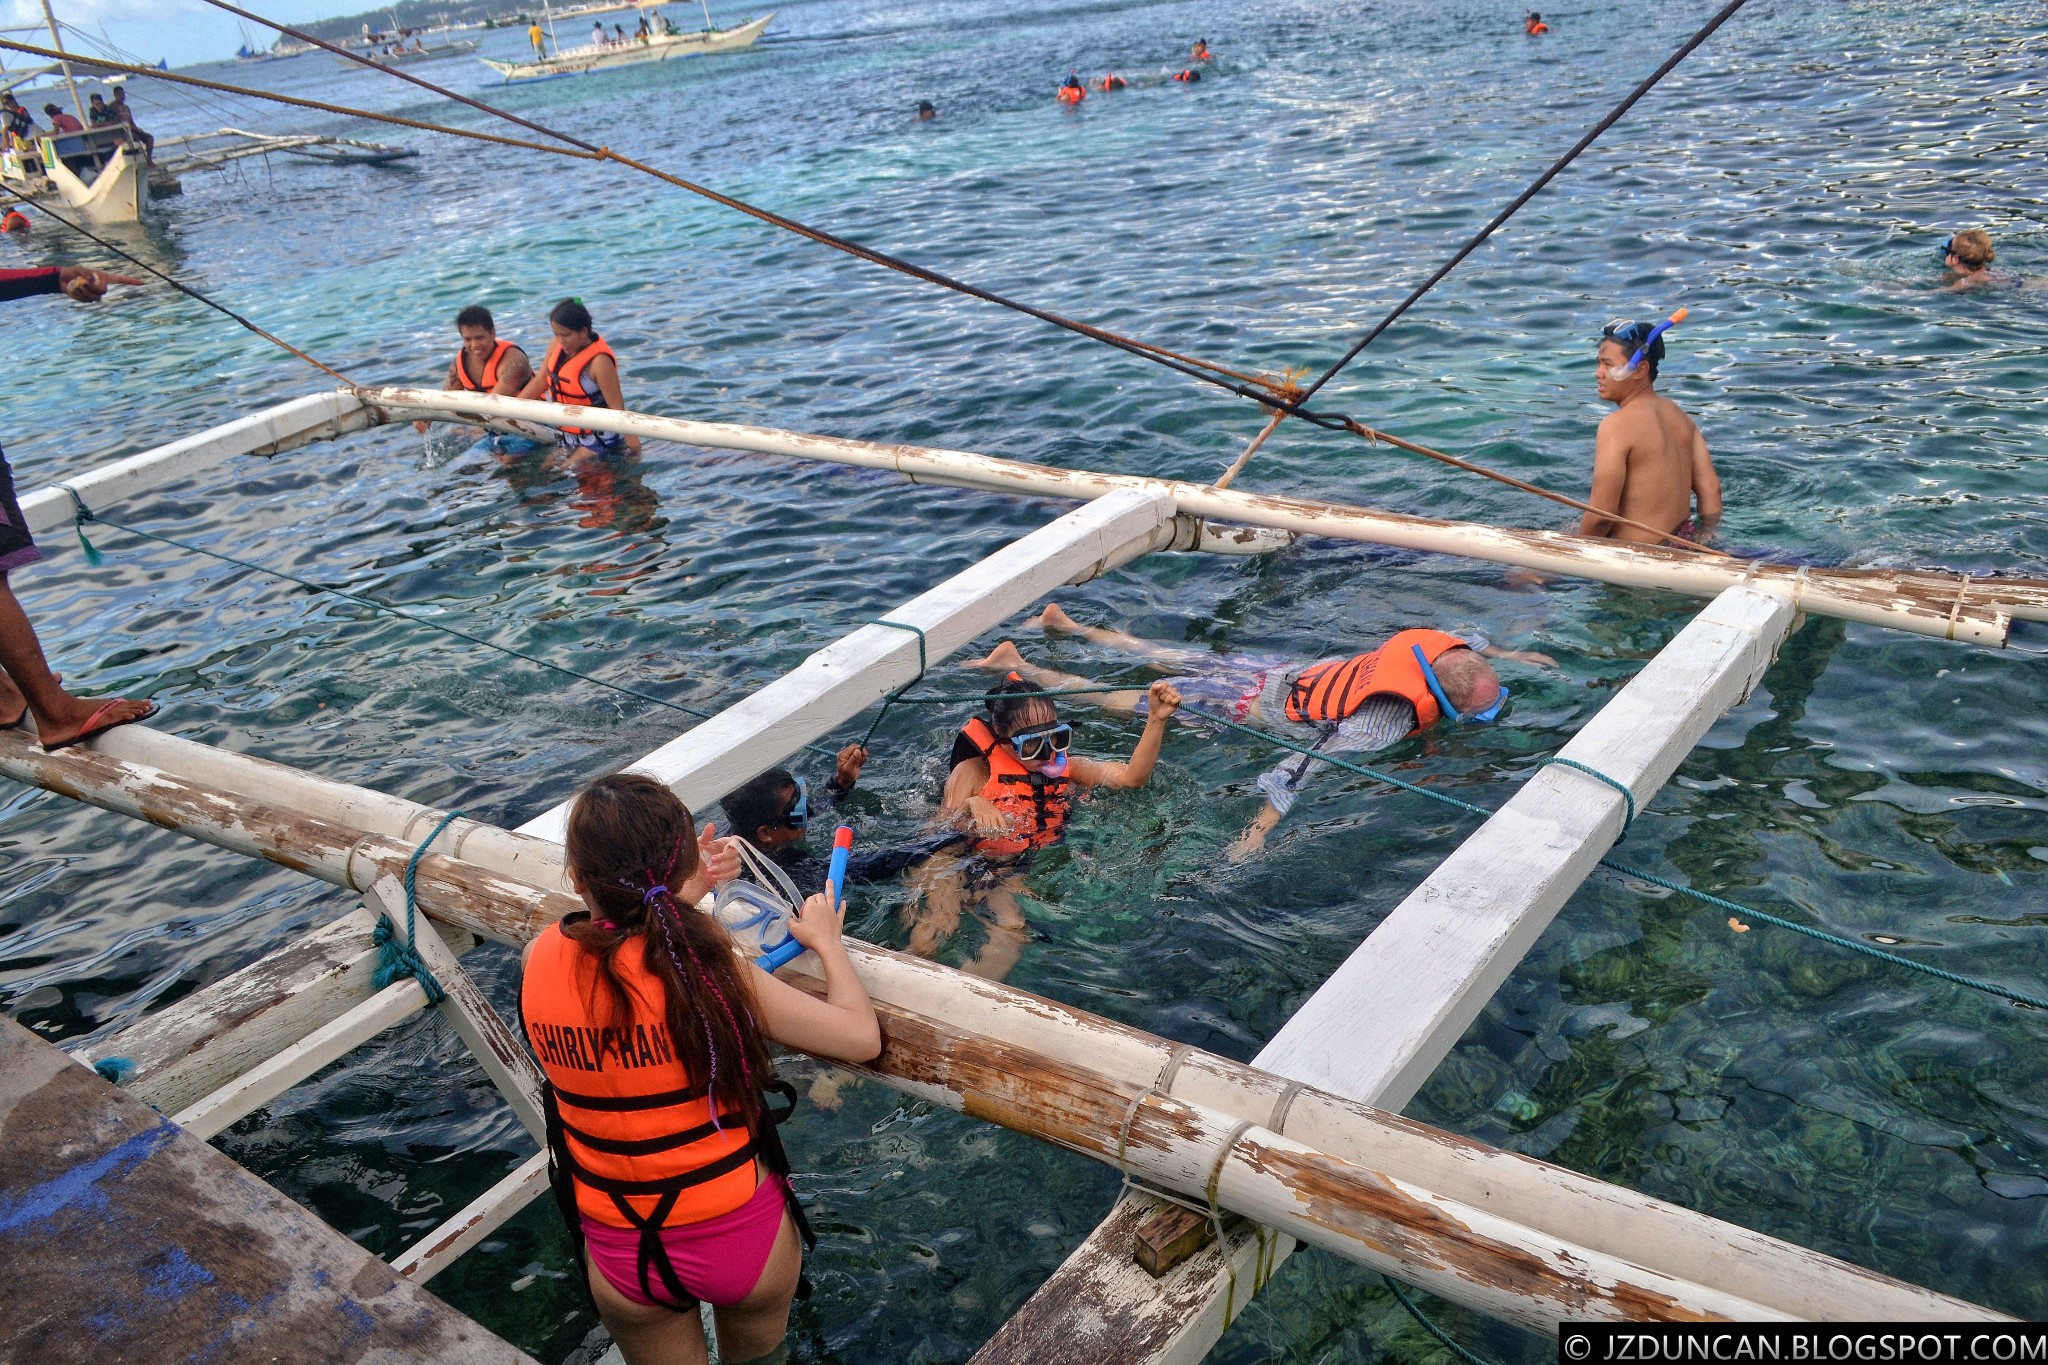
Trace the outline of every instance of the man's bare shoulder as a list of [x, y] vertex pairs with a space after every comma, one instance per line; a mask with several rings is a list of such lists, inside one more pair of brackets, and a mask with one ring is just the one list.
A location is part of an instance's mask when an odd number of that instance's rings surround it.
[[1646, 432], [1655, 431], [1656, 419], [1647, 404], [1636, 402], [1618, 408], [1604, 417], [1600, 422], [1599, 433], [1603, 437], [1633, 440]]

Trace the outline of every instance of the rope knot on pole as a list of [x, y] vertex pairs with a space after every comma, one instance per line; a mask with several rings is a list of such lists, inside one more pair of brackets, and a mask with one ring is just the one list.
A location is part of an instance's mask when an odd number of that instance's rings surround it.
[[408, 974], [419, 983], [430, 1006], [439, 1005], [447, 993], [417, 951], [417, 899], [416, 882], [418, 865], [429, 847], [463, 812], [455, 811], [447, 814], [414, 850], [407, 864], [403, 880], [407, 923], [405, 939], [401, 942], [388, 915], [380, 916], [371, 936], [379, 951], [379, 959], [372, 982], [380, 991]]

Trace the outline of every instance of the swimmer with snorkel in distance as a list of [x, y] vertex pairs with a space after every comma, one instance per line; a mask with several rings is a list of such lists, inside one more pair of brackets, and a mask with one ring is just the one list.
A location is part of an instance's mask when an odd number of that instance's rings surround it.
[[1988, 268], [1997, 257], [1989, 234], [1977, 228], [1953, 234], [1941, 249], [1942, 262], [1953, 278], [1940, 288], [1945, 292], [1962, 292], [1994, 285], [1999, 282]]
[[1550, 27], [1542, 18], [1539, 12], [1532, 10], [1525, 13], [1525, 35], [1530, 36], [1537, 36], [1550, 32]]

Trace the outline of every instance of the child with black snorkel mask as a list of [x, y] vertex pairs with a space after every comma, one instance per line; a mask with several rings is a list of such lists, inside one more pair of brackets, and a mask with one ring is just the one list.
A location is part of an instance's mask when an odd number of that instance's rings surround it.
[[1127, 761], [1104, 760], [1071, 753], [1072, 727], [1061, 720], [1052, 699], [1014, 673], [987, 694], [988, 718], [972, 717], [956, 737], [938, 819], [969, 834], [969, 854], [939, 854], [924, 865], [906, 912], [912, 953], [930, 957], [956, 930], [971, 893], [992, 917], [987, 945], [964, 970], [991, 980], [1002, 980], [1016, 964], [1029, 934], [1018, 896], [1031, 854], [1062, 839], [1074, 791], [1087, 788], [1134, 789], [1147, 785], [1156, 765], [1168, 721], [1182, 702], [1178, 689], [1167, 679], [1150, 685], [1145, 728]]

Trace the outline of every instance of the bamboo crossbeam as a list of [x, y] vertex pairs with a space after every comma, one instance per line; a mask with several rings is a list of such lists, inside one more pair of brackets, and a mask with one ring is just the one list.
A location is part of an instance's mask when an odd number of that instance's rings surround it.
[[1172, 497], [1177, 512], [1204, 519], [1481, 559], [1568, 576], [1710, 597], [1742, 581], [1782, 593], [1800, 610], [1942, 638], [2003, 646], [2013, 618], [2048, 620], [2048, 581], [1981, 577], [1929, 571], [1790, 567], [1564, 534], [1406, 516], [1313, 499], [1260, 494], [1175, 480], [1054, 468], [967, 452], [808, 435], [767, 428], [695, 421], [450, 391], [387, 387], [362, 389], [359, 396], [391, 422], [422, 417], [454, 420], [516, 419], [553, 427], [566, 423], [708, 448], [747, 451], [893, 471], [912, 481], [1019, 495], [1088, 500], [1118, 488], [1156, 489]]
[[[1311, 1177], [1325, 1160], [1370, 1169], [1367, 1175], [1342, 1174], [1341, 1188], [1386, 1185], [1403, 1209], [1471, 1207], [1499, 1219], [1503, 1192], [1540, 1177], [1552, 1219], [1574, 1237], [1527, 1229], [1533, 1242], [1595, 1257], [1585, 1265], [1629, 1265], [1622, 1282], [1559, 1283], [1544, 1292], [1655, 1308], [1676, 1284], [1699, 1310], [1754, 1298], [1696, 1281], [1737, 1263], [1755, 1268], [1760, 1285], [1802, 1286], [1859, 1317], [1969, 1316], [1983, 1311], [1709, 1219], [1319, 1093], [1302, 1091], [1291, 1100], [1289, 1128], [1310, 1120], [1333, 1139], [1312, 1152], [1278, 1137], [1234, 1144], [1232, 1162], [1271, 1160]], [[1019, 1079], [1043, 1072], [1097, 1117], [1154, 1084], [1173, 1045], [1048, 1000], [865, 945], [854, 945], [856, 966], [883, 1010], [886, 1049], [875, 1069], [885, 1082], [925, 1096], [946, 1088], [951, 1104], [1101, 1157], [1113, 1145], [1114, 1129], [1077, 1136], [1071, 1119], [1025, 1101]], [[369, 832], [197, 786], [166, 773], [79, 748], [46, 755], [25, 735], [0, 733], [0, 773], [341, 884], [357, 886], [402, 864], [410, 849]], [[521, 943], [578, 904], [572, 898], [431, 853], [420, 862], [419, 903], [428, 914], [502, 942]], [[1184, 1048], [1177, 1069], [1190, 1099], [1174, 1100], [1154, 1086], [1159, 1106], [1134, 1119], [1148, 1136], [1181, 1129], [1208, 1110], [1237, 1122], [1271, 1116], [1281, 1080]], [[1485, 1311], [1499, 1311], [1479, 1264], [1502, 1253], [1497, 1224], [1440, 1219], [1404, 1233], [1401, 1272]], [[1649, 1261], [1669, 1235], [1668, 1225], [1693, 1228], [1685, 1265], [1661, 1272], [1610, 1249], [1583, 1245], [1578, 1232], [1633, 1228]], [[1284, 1218], [1278, 1194], [1232, 1175], [1223, 1182], [1223, 1203], [1269, 1220]], [[1145, 1167], [1155, 1178], [1199, 1195], [1184, 1154]], [[1303, 1237], [1351, 1239], [1364, 1225], [1333, 1215], [1298, 1227]], [[1422, 1165], [1463, 1185], [1446, 1193], [1385, 1156], [1434, 1152]], [[1718, 1235], [1720, 1254], [1692, 1257], [1700, 1235]]]

